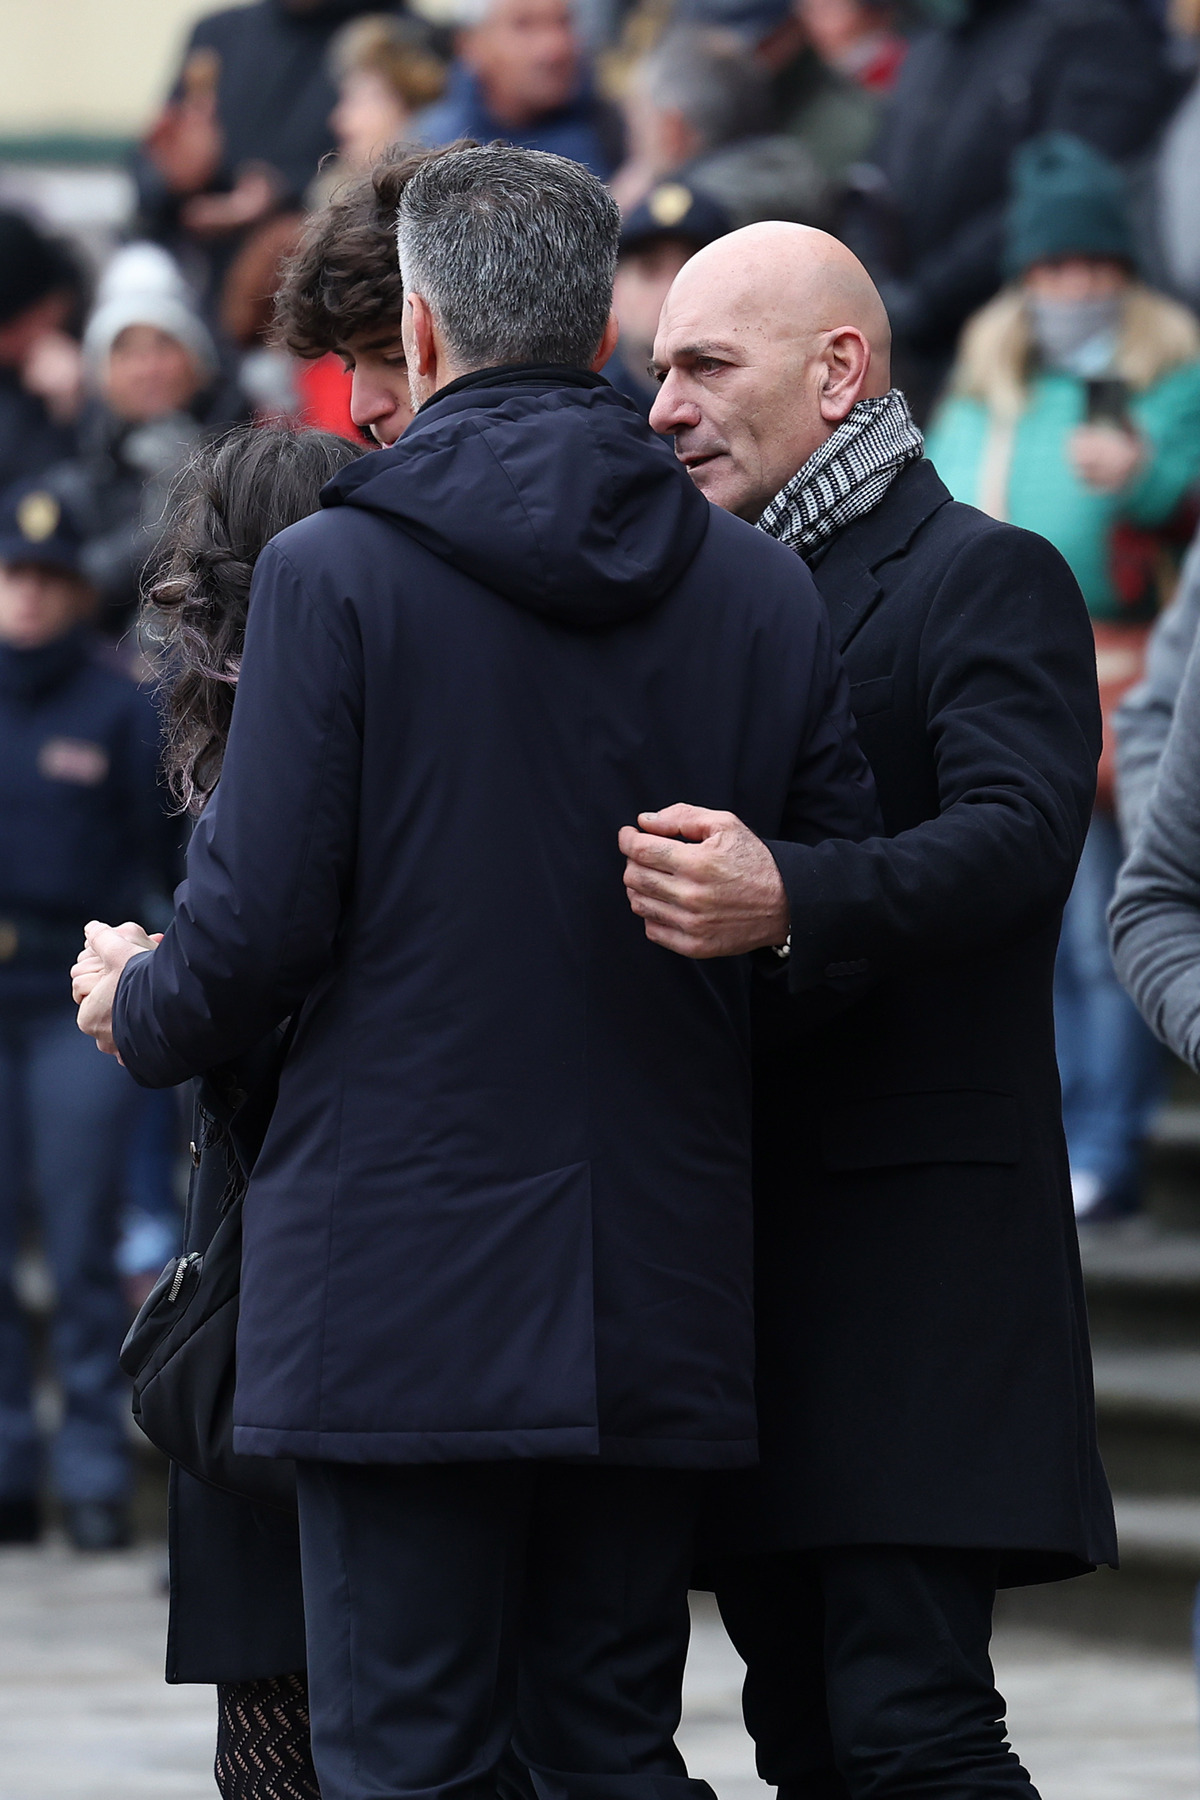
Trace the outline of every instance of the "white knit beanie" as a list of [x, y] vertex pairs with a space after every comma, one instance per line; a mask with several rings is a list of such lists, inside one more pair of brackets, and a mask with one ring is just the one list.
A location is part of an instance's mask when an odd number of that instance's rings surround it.
[[218, 364], [216, 348], [205, 324], [184, 300], [175, 293], [150, 290], [139, 292], [120, 292], [100, 305], [89, 320], [83, 339], [84, 354], [94, 370], [103, 363], [120, 333], [132, 325], [149, 325], [172, 337], [187, 349], [207, 375], [215, 374]]

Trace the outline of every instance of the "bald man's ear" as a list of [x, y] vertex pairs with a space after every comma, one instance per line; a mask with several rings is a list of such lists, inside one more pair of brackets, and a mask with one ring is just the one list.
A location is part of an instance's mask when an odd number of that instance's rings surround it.
[[834, 329], [826, 334], [821, 360], [824, 365], [819, 398], [821, 416], [826, 423], [836, 427], [844, 420], [858, 400], [868, 392], [872, 355], [870, 346], [863, 332], [855, 327], [847, 326]]

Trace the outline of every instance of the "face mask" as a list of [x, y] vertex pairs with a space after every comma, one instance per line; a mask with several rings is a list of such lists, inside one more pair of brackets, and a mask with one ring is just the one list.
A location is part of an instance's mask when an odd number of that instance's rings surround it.
[[1121, 321], [1122, 301], [1119, 296], [1071, 302], [1028, 297], [1025, 303], [1034, 342], [1044, 366], [1089, 378], [1104, 374], [1111, 365]]

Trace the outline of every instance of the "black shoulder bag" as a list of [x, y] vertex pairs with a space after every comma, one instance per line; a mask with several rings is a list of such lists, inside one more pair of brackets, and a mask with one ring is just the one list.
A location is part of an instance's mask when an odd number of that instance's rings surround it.
[[235, 1156], [240, 1177], [207, 1248], [182, 1255], [168, 1264], [132, 1324], [119, 1356], [122, 1369], [133, 1381], [133, 1415], [148, 1439], [189, 1474], [240, 1498], [295, 1510], [295, 1466], [288, 1460], [240, 1455], [233, 1450], [233, 1409], [241, 1272], [242, 1218], [245, 1184], [265, 1135], [292, 1032], [289, 1024], [230, 1068], [205, 1078], [205, 1099]]

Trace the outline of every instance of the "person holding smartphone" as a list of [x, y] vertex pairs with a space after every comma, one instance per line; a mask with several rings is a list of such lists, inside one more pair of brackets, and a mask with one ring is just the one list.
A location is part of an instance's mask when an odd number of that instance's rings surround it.
[[1010, 284], [967, 324], [944, 402], [928, 435], [928, 451], [955, 498], [1049, 538], [1069, 562], [1092, 614], [1105, 728], [1097, 807], [1064, 923], [1055, 984], [1057, 1042], [1077, 1217], [1095, 1222], [1136, 1209], [1141, 1147], [1162, 1084], [1162, 1054], [1116, 979], [1108, 949], [1105, 917], [1123, 852], [1113, 798], [1110, 717], [1124, 693], [1142, 677], [1150, 621], [1169, 597], [1176, 570], [1170, 526], [1200, 474], [1200, 324], [1188, 310], [1139, 281], [1125, 183], [1118, 167], [1081, 140], [1058, 132], [1029, 143], [1016, 157], [1006, 239]]

